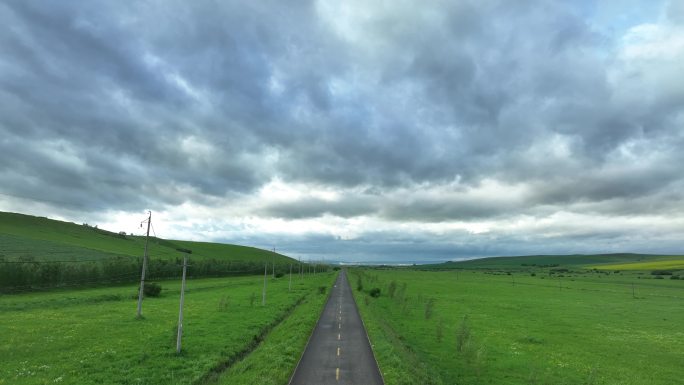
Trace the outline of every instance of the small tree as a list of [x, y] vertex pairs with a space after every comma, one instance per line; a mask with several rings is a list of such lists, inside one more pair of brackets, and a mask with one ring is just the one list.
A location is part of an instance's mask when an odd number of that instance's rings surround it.
[[468, 317], [469, 316], [465, 315], [458, 328], [456, 338], [456, 348], [459, 353], [464, 352], [467, 348], [470, 342], [471, 336], [471, 332], [470, 327], [468, 323]]
[[435, 300], [433, 298], [429, 298], [425, 305], [425, 311], [424, 313], [425, 319], [429, 319], [432, 317], [433, 313]]
[[390, 298], [394, 298], [397, 286], [395, 280], [391, 281], [388, 287], [388, 295]]

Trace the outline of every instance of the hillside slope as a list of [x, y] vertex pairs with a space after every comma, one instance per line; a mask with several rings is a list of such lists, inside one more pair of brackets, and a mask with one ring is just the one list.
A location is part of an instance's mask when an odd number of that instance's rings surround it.
[[[0, 292], [14, 293], [39, 289], [135, 282], [140, 279], [146, 237], [114, 233], [94, 227], [21, 214], [0, 212]], [[261, 274], [266, 264], [271, 274], [283, 274], [298, 263], [294, 259], [269, 251], [252, 247], [215, 243], [168, 240], [151, 237], [149, 241], [146, 280], [160, 280], [178, 277], [182, 271], [182, 253], [179, 248], [190, 249], [192, 253], [187, 273], [191, 277], [210, 277]]]
[[[0, 255], [8, 259], [23, 258], [41, 261], [95, 259], [111, 257], [129, 257], [138, 258], [143, 255], [145, 237], [124, 235], [89, 226], [15, 213], [0, 212]], [[236, 261], [265, 262], [280, 264], [293, 262], [293, 259], [271, 251], [245, 246], [216, 243], [167, 240], [150, 237], [149, 257], [160, 259], [175, 259], [181, 256], [177, 248], [192, 249], [192, 259], [218, 259]]]

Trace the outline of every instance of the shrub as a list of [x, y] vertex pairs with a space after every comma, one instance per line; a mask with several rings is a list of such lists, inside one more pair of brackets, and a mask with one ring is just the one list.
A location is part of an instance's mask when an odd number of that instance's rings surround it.
[[388, 295], [390, 298], [394, 298], [397, 286], [395, 280], [391, 281], [388, 287]]
[[333, 267], [333, 271], [337, 271], [341, 270], [341, 268], [336, 266], [337, 267]]
[[659, 275], [658, 275], [653, 278], [655, 279], [664, 279], [663, 276]]
[[363, 283], [361, 277], [358, 277], [356, 287], [357, 287], [357, 291], [362, 291], [363, 289]]
[[318, 290], [319, 294], [325, 294], [326, 290], [326, 287], [324, 286], [319, 286]]
[[381, 291], [378, 287], [371, 289], [369, 293], [370, 296], [376, 298], [380, 296], [381, 292]]
[[664, 275], [672, 275], [672, 273], [671, 271], [663, 270], [655, 270], [651, 272], [651, 275], [661, 276]]
[[161, 293], [161, 289], [162, 289], [161, 285], [153, 282], [147, 282], [145, 284], [143, 292], [145, 297], [159, 297]]
[[670, 278], [670, 279], [675, 280], [679, 280], [680, 278], [680, 277], [676, 275], [672, 275]]
[[434, 304], [435, 300], [433, 298], [429, 298], [425, 305], [425, 311], [424, 313], [425, 319], [429, 319], [431, 318], [433, 314]]
[[219, 302], [218, 306], [218, 310], [221, 311], [226, 311], [228, 307], [229, 301], [229, 297], [227, 296], [222, 296]]
[[534, 277], [536, 276], [536, 272], [535, 274], [534, 272], [530, 274], [533, 278]]
[[436, 338], [438, 343], [442, 343], [441, 342], [443, 338], [444, 328], [444, 323], [443, 319], [440, 319], [436, 327]]

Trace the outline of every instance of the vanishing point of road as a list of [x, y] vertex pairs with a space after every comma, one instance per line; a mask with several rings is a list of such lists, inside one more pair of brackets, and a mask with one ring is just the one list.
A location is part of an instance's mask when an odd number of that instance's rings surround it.
[[383, 385], [383, 380], [374, 357], [368, 338], [353, 297], [345, 272], [341, 271], [331, 292], [322, 314], [310, 338], [306, 348], [290, 381], [289, 385], [345, 385], [349, 384], [372, 385]]

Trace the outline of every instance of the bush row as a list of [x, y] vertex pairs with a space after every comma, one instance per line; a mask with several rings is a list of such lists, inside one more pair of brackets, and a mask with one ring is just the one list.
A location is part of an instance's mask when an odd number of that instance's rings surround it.
[[[29, 260], [19, 261], [0, 261], [0, 291], [5, 293], [65, 286], [83, 286], [118, 282], [125, 283], [139, 280], [143, 261], [125, 257], [95, 261], [73, 262], [38, 262]], [[264, 272], [264, 262], [240, 261], [230, 261], [214, 259], [191, 260], [187, 273], [189, 277], [208, 277], [231, 276], [259, 274]], [[174, 260], [163, 260], [149, 259], [146, 276], [148, 280], [176, 278], [182, 274], [182, 259], [178, 258]], [[276, 265], [276, 276], [282, 276], [289, 271], [289, 265]], [[269, 275], [273, 271], [269, 265]]]

